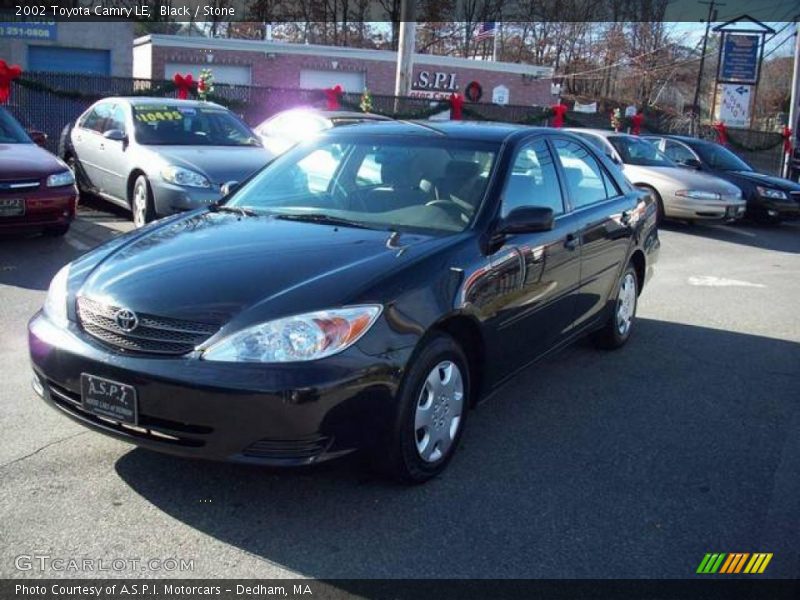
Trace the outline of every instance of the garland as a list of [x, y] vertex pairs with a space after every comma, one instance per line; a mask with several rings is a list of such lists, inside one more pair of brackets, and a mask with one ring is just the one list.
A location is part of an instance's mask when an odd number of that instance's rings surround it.
[[373, 110], [373, 101], [372, 96], [369, 90], [365, 88], [361, 96], [359, 106], [362, 112], [367, 113], [371, 113]]
[[[84, 92], [77, 90], [66, 90], [55, 88], [37, 81], [22, 77], [14, 80], [14, 84], [33, 91], [50, 94], [57, 97], [83, 101], [92, 103], [107, 97], [108, 93]], [[176, 93], [178, 89], [174, 81], [167, 81], [162, 84], [143, 90], [138, 90], [123, 94], [119, 94], [129, 97], [169, 97]], [[233, 110], [246, 107], [247, 103], [237, 100], [231, 100], [217, 94], [209, 93], [206, 99]], [[197, 97], [196, 88], [190, 91], [193, 97]]]

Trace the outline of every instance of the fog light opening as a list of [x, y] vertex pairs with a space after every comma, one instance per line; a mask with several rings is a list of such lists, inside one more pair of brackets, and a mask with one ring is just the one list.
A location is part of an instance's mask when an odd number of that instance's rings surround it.
[[770, 209], [767, 210], [769, 216], [773, 217], [778, 215], [778, 211]]

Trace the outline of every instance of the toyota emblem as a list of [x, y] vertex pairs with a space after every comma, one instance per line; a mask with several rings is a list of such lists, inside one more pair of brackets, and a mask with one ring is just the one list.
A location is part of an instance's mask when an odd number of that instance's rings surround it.
[[138, 325], [138, 317], [133, 311], [123, 308], [116, 312], [114, 319], [116, 323], [123, 332], [132, 332]]

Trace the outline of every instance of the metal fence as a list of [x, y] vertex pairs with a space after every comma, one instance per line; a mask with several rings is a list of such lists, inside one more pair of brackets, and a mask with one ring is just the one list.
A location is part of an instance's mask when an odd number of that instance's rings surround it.
[[[26, 128], [42, 131], [48, 135], [48, 148], [56, 153], [61, 131], [97, 99], [115, 96], [145, 95], [175, 97], [176, 92], [171, 82], [144, 79], [38, 72], [25, 73], [25, 82], [13, 82], [9, 109]], [[284, 88], [215, 84], [213, 99], [226, 105], [252, 127], [280, 111], [299, 106], [325, 106], [325, 93], [321, 90], [305, 90]], [[779, 133], [747, 130], [729, 130], [730, 148], [760, 170], [779, 174], [782, 158], [782, 137]], [[429, 99], [372, 94], [372, 112], [403, 118], [426, 118], [449, 110], [449, 102], [433, 102]], [[464, 112], [465, 118], [542, 125], [547, 123], [546, 107], [506, 105], [502, 106], [485, 103], [467, 103]], [[691, 126], [690, 119], [657, 113], [647, 115], [644, 129], [656, 133], [688, 134]], [[569, 112], [566, 124], [573, 126], [610, 128], [609, 116], [601, 113], [591, 114]], [[342, 107], [360, 110], [360, 94], [345, 94], [342, 98]], [[700, 129], [700, 137], [716, 139], [716, 133], [709, 125]]]

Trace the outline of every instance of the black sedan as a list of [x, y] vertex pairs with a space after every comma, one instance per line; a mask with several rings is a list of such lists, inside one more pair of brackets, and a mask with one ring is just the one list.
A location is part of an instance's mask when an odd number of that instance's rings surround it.
[[726, 180], [738, 186], [747, 202], [747, 216], [755, 220], [774, 223], [800, 218], [800, 185], [789, 180], [759, 172], [738, 156], [720, 144], [691, 137], [666, 135], [668, 136], [645, 136], [669, 157], [683, 166], [704, 171]]
[[464, 430], [468, 409], [485, 393], [547, 353], [590, 333], [601, 347], [620, 348], [631, 336], [639, 293], [651, 273], [659, 248], [653, 199], [632, 187], [606, 157], [572, 134], [500, 124], [431, 123], [383, 123], [333, 130], [284, 154], [218, 204], [161, 220], [108, 242], [63, 268], [53, 279], [43, 308], [28, 324], [35, 390], [52, 406], [87, 427], [151, 449], [187, 456], [277, 465], [310, 464], [363, 448], [389, 473], [406, 481], [421, 482], [439, 473], [448, 463]]

